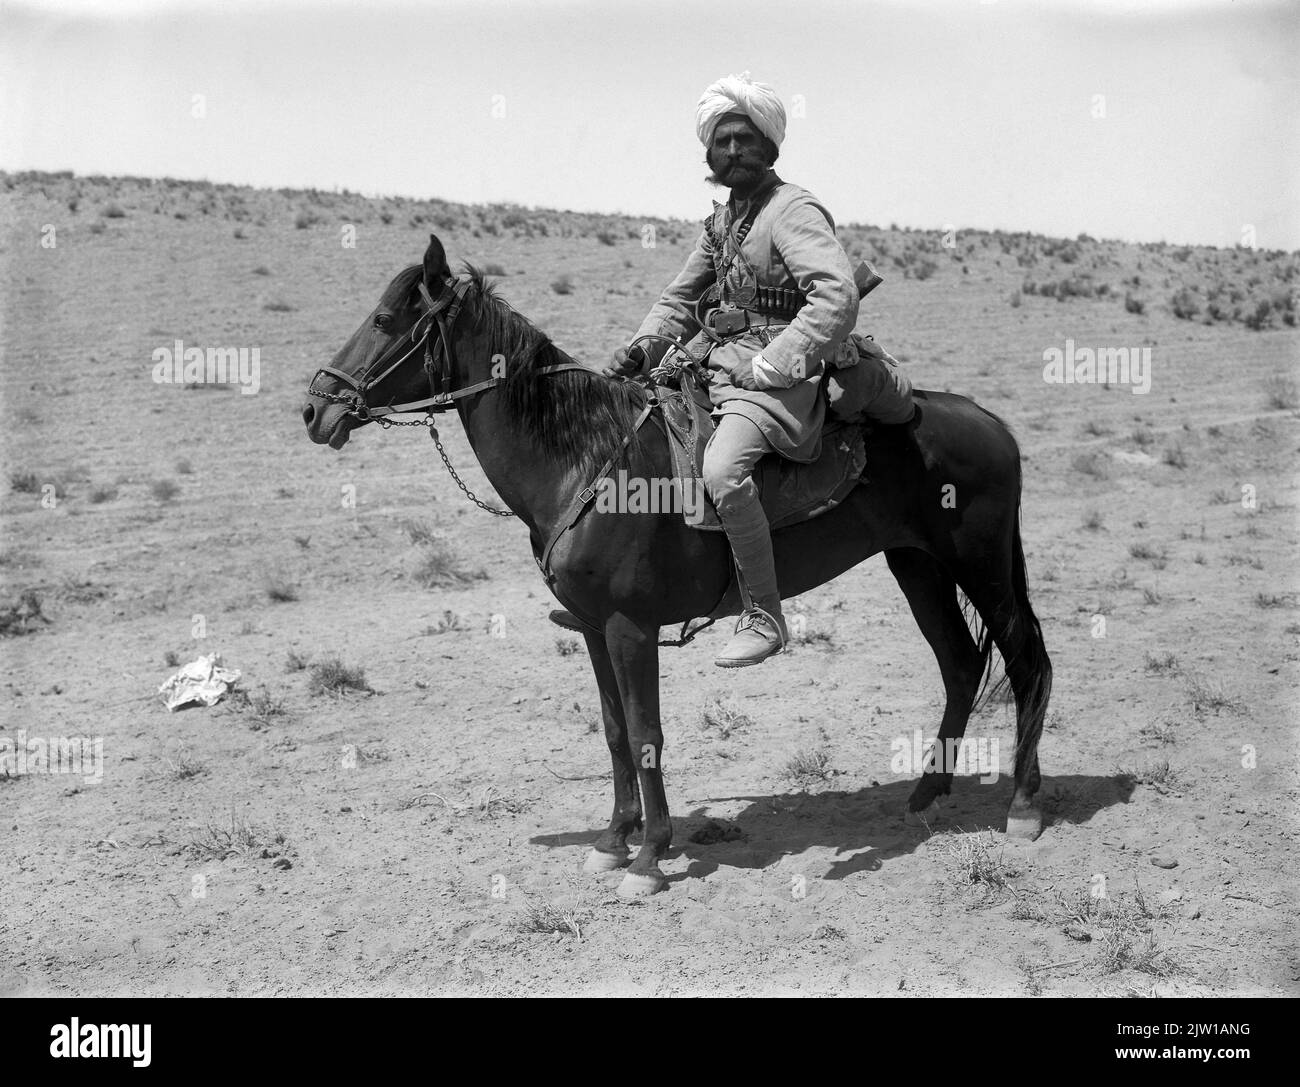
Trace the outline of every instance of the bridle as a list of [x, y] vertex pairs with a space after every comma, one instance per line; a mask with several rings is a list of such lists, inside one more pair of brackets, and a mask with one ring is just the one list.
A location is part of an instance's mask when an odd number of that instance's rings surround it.
[[[434, 299], [422, 279], [417, 285], [426, 307], [408, 332], [391, 345], [358, 377], [332, 367], [319, 367], [309, 384], [307, 394], [330, 402], [348, 405], [347, 414], [362, 423], [375, 421], [384, 429], [395, 426], [426, 426], [447, 470], [462, 492], [478, 507], [499, 517], [516, 517], [512, 510], [497, 508], [480, 500], [455, 471], [441, 442], [433, 417], [454, 407], [456, 401], [501, 385], [505, 376], [493, 377], [459, 389], [450, 388], [455, 366], [453, 329], [473, 280], [468, 274], [445, 281], [445, 289]], [[396, 404], [372, 405], [367, 395], [422, 348], [432, 395], [424, 399]], [[322, 373], [351, 388], [351, 394], [338, 394], [315, 389], [315, 382]], [[578, 363], [564, 363], [539, 368], [536, 373], [547, 374], [570, 370], [592, 371]], [[390, 419], [392, 415], [424, 411], [425, 417], [412, 420]]]
[[[478, 507], [499, 517], [515, 517], [514, 511], [494, 507], [480, 500], [455, 471], [439, 438], [433, 415], [454, 408], [456, 401], [496, 387], [505, 380], [504, 374], [458, 389], [450, 388], [455, 366], [452, 331], [474, 280], [469, 275], [463, 275], [445, 281], [445, 288], [435, 300], [422, 280], [417, 284], [426, 308], [408, 331], [357, 377], [332, 367], [319, 367], [309, 384], [308, 394], [329, 402], [348, 405], [348, 414], [363, 423], [375, 421], [384, 429], [393, 426], [426, 426], [447, 470], [462, 492]], [[597, 496], [597, 490], [659, 402], [652, 385], [647, 401], [619, 444], [586, 487], [571, 500], [535, 560], [548, 586], [553, 587], [556, 577], [551, 568], [551, 555], [561, 538], [574, 527]], [[432, 394], [429, 398], [398, 404], [372, 405], [366, 395], [422, 348]], [[349, 395], [317, 391], [315, 381], [323, 373], [349, 387]], [[679, 350], [687, 360], [694, 361], [682, 341], [655, 333], [637, 338], [632, 345], [660, 340]], [[551, 374], [571, 370], [595, 373], [580, 363], [571, 362], [536, 368], [536, 374]], [[391, 415], [424, 411], [426, 417], [410, 421], [390, 419]], [[682, 640], [673, 644], [684, 644], [715, 620], [710, 620], [687, 635], [684, 623]], [[655, 372], [671, 374], [674, 367], [662, 368]]]
[[[436, 413], [452, 409], [456, 400], [478, 393], [499, 383], [501, 378], [494, 378], [457, 390], [450, 389], [454, 364], [454, 351], [451, 333], [473, 280], [463, 275], [446, 282], [446, 289], [434, 299], [422, 279], [417, 285], [427, 307], [405, 335], [392, 344], [358, 377], [329, 366], [320, 367], [309, 384], [308, 394], [330, 402], [348, 405], [348, 414], [361, 422], [377, 421], [385, 428], [394, 425], [432, 425], [431, 421], [400, 422], [388, 419], [392, 415], [421, 411]], [[367, 395], [422, 348], [424, 357], [424, 368], [429, 377], [432, 395], [426, 399], [396, 404], [372, 405]], [[316, 390], [315, 384], [321, 373], [333, 378], [353, 390], [348, 395]]]

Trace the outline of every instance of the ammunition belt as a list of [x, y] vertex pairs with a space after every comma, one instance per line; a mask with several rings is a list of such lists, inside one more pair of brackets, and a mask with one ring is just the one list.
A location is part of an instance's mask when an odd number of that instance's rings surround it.
[[797, 290], [789, 288], [757, 286], [754, 304], [742, 308], [767, 316], [794, 318], [805, 303], [805, 296]]

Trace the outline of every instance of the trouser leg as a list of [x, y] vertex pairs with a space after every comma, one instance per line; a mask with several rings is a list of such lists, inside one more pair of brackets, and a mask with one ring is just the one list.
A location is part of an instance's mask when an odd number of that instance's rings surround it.
[[[705, 451], [703, 469], [705, 486], [719, 514], [741, 576], [754, 607], [768, 613], [776, 624], [776, 649], [786, 638], [768, 521], [762, 508], [753, 474], [758, 461], [772, 448], [756, 425], [743, 416], [726, 414], [721, 419]], [[744, 640], [739, 626], [736, 638], [718, 663], [734, 648], [744, 663], [755, 663], [751, 649], [736, 646]], [[770, 647], [757, 660], [771, 653]]]

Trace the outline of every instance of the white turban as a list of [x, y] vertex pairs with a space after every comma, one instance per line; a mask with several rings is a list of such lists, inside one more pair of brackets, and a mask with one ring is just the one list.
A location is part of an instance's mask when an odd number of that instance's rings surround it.
[[696, 114], [697, 136], [706, 147], [710, 146], [718, 121], [728, 113], [741, 113], [749, 117], [763, 135], [770, 139], [779, 147], [784, 139], [786, 123], [785, 110], [774, 88], [765, 83], [752, 81], [747, 70], [739, 76], [731, 75], [717, 81], [706, 90], [698, 102]]

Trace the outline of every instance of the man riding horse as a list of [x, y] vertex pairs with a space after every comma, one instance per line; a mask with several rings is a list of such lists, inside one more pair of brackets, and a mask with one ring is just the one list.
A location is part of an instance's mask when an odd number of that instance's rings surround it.
[[[783, 648], [787, 639], [768, 523], [754, 479], [755, 466], [772, 450], [795, 462], [808, 463], [819, 457], [826, 402], [820, 387], [827, 363], [842, 357], [859, 314], [859, 290], [848, 257], [837, 238], [831, 214], [809, 191], [783, 181], [773, 170], [785, 133], [786, 113], [773, 88], [744, 75], [721, 79], [707, 89], [696, 107], [696, 130], [705, 147], [710, 183], [731, 189], [726, 205], [716, 204], [687, 262], [646, 317], [632, 341], [649, 334], [683, 341], [696, 333], [695, 303], [707, 290], [716, 289], [718, 305], [708, 319], [712, 332], [707, 364], [713, 374], [710, 393], [716, 427], [704, 453], [703, 482], [725, 530], [745, 592], [745, 606], [732, 639], [714, 662], [726, 668], [757, 664]], [[904, 423], [913, 415], [909, 383], [890, 366], [890, 393], [871, 414], [884, 423]], [[653, 340], [650, 347], [618, 348], [606, 374], [627, 377], [659, 362], [669, 347]], [[864, 364], [882, 363], [863, 354]]]

